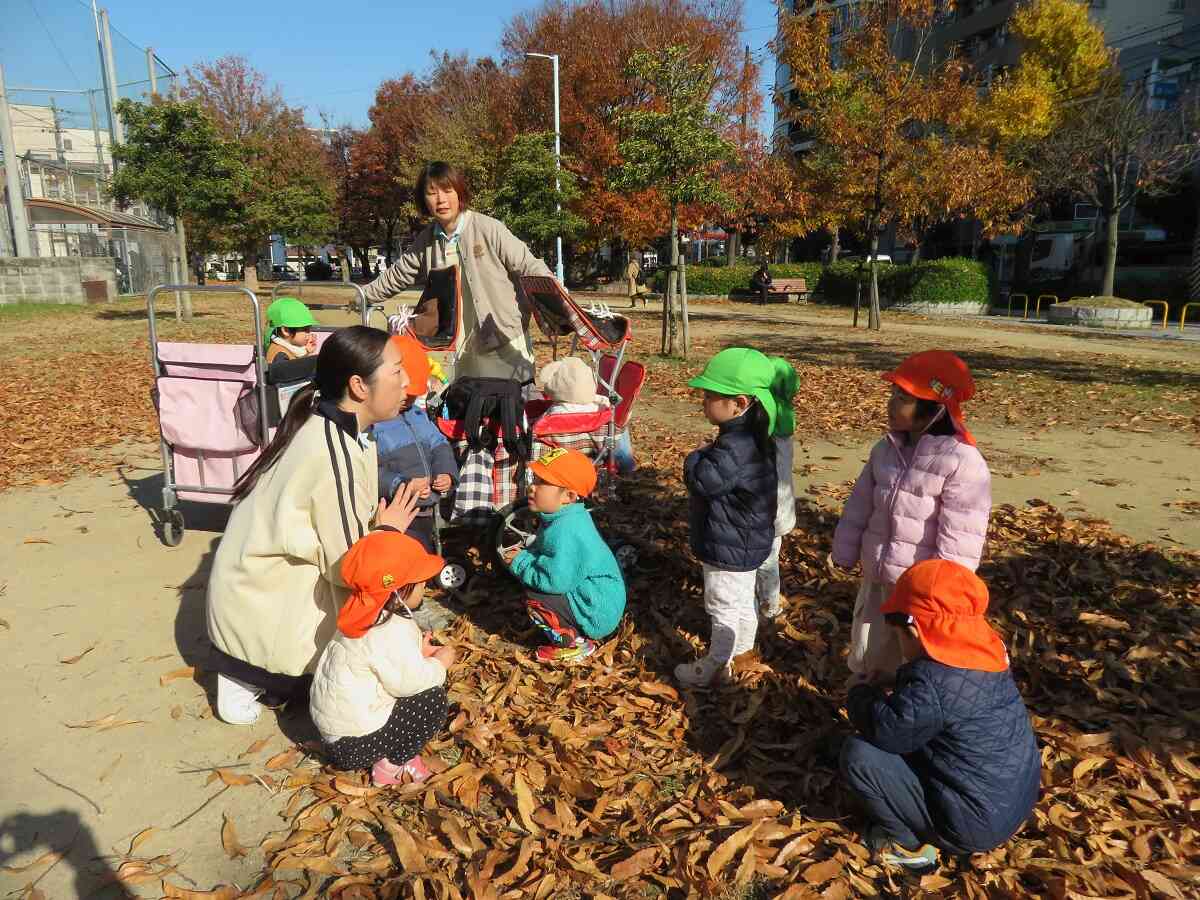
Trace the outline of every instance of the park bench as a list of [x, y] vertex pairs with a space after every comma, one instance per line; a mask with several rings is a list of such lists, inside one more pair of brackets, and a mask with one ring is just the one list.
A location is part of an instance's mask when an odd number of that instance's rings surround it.
[[768, 291], [768, 299], [780, 299], [784, 302], [796, 302], [800, 304], [807, 304], [809, 295], [805, 277], [783, 278], [774, 279], [772, 284]]

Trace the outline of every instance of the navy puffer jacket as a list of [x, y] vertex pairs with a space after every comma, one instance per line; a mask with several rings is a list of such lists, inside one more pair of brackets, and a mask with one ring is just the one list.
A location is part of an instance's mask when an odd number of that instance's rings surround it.
[[894, 692], [889, 696], [873, 686], [861, 685], [851, 689], [847, 705], [851, 720], [868, 741], [886, 751], [902, 755], [923, 783], [930, 816], [939, 833], [965, 852], [986, 852], [1008, 840], [1029, 816], [1038, 797], [1040, 782], [1040, 755], [1026, 708], [1009, 670], [989, 672], [951, 667], [930, 659], [918, 659], [899, 668]]
[[777, 499], [777, 481], [774, 460], [760, 452], [747, 417], [743, 415], [721, 425], [717, 439], [710, 445], [692, 452], [685, 460], [684, 480], [689, 492], [690, 544], [693, 552], [703, 563], [728, 571], [755, 571], [769, 556], [773, 542]]

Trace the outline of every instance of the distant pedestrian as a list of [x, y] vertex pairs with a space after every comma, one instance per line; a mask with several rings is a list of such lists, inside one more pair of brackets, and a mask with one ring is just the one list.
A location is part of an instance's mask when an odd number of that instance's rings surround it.
[[768, 270], [767, 262], [763, 262], [751, 278], [751, 288], [759, 293], [759, 305], [767, 305], [768, 291], [772, 285], [772, 280]]

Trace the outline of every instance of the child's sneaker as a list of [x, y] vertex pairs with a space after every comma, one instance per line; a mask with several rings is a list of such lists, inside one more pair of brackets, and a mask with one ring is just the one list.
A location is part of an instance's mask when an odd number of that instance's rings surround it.
[[382, 758], [376, 762], [372, 770], [372, 783], [376, 786], [386, 786], [404, 783], [406, 776], [409, 783], [416, 783], [425, 782], [432, 774], [422, 758], [418, 755], [401, 765], [397, 765], [386, 758]]
[[598, 648], [598, 642], [581, 636], [576, 638], [574, 644], [569, 646], [559, 646], [551, 644], [540, 646], [536, 652], [538, 660], [545, 663], [575, 663], [583, 661], [594, 653]]
[[691, 663], [683, 663], [676, 666], [674, 673], [677, 680], [686, 687], [705, 688], [728, 683], [732, 681], [731, 660], [721, 663], [711, 656], [707, 655]]
[[924, 844], [914, 850], [907, 849], [895, 841], [879, 826], [872, 826], [866, 837], [866, 843], [873, 851], [878, 860], [886, 865], [904, 869], [915, 874], [927, 874], [936, 870], [939, 864], [939, 854], [937, 848], [929, 844]]

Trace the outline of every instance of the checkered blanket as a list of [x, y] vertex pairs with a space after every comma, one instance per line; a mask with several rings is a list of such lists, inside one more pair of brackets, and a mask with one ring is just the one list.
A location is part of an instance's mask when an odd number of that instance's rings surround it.
[[466, 441], [450, 442], [460, 466], [459, 484], [455, 495], [451, 523], [478, 526], [486, 525], [494, 512], [515, 501], [525, 491], [526, 483], [517, 484], [518, 461], [502, 444], [493, 449], [485, 448], [470, 450]]

